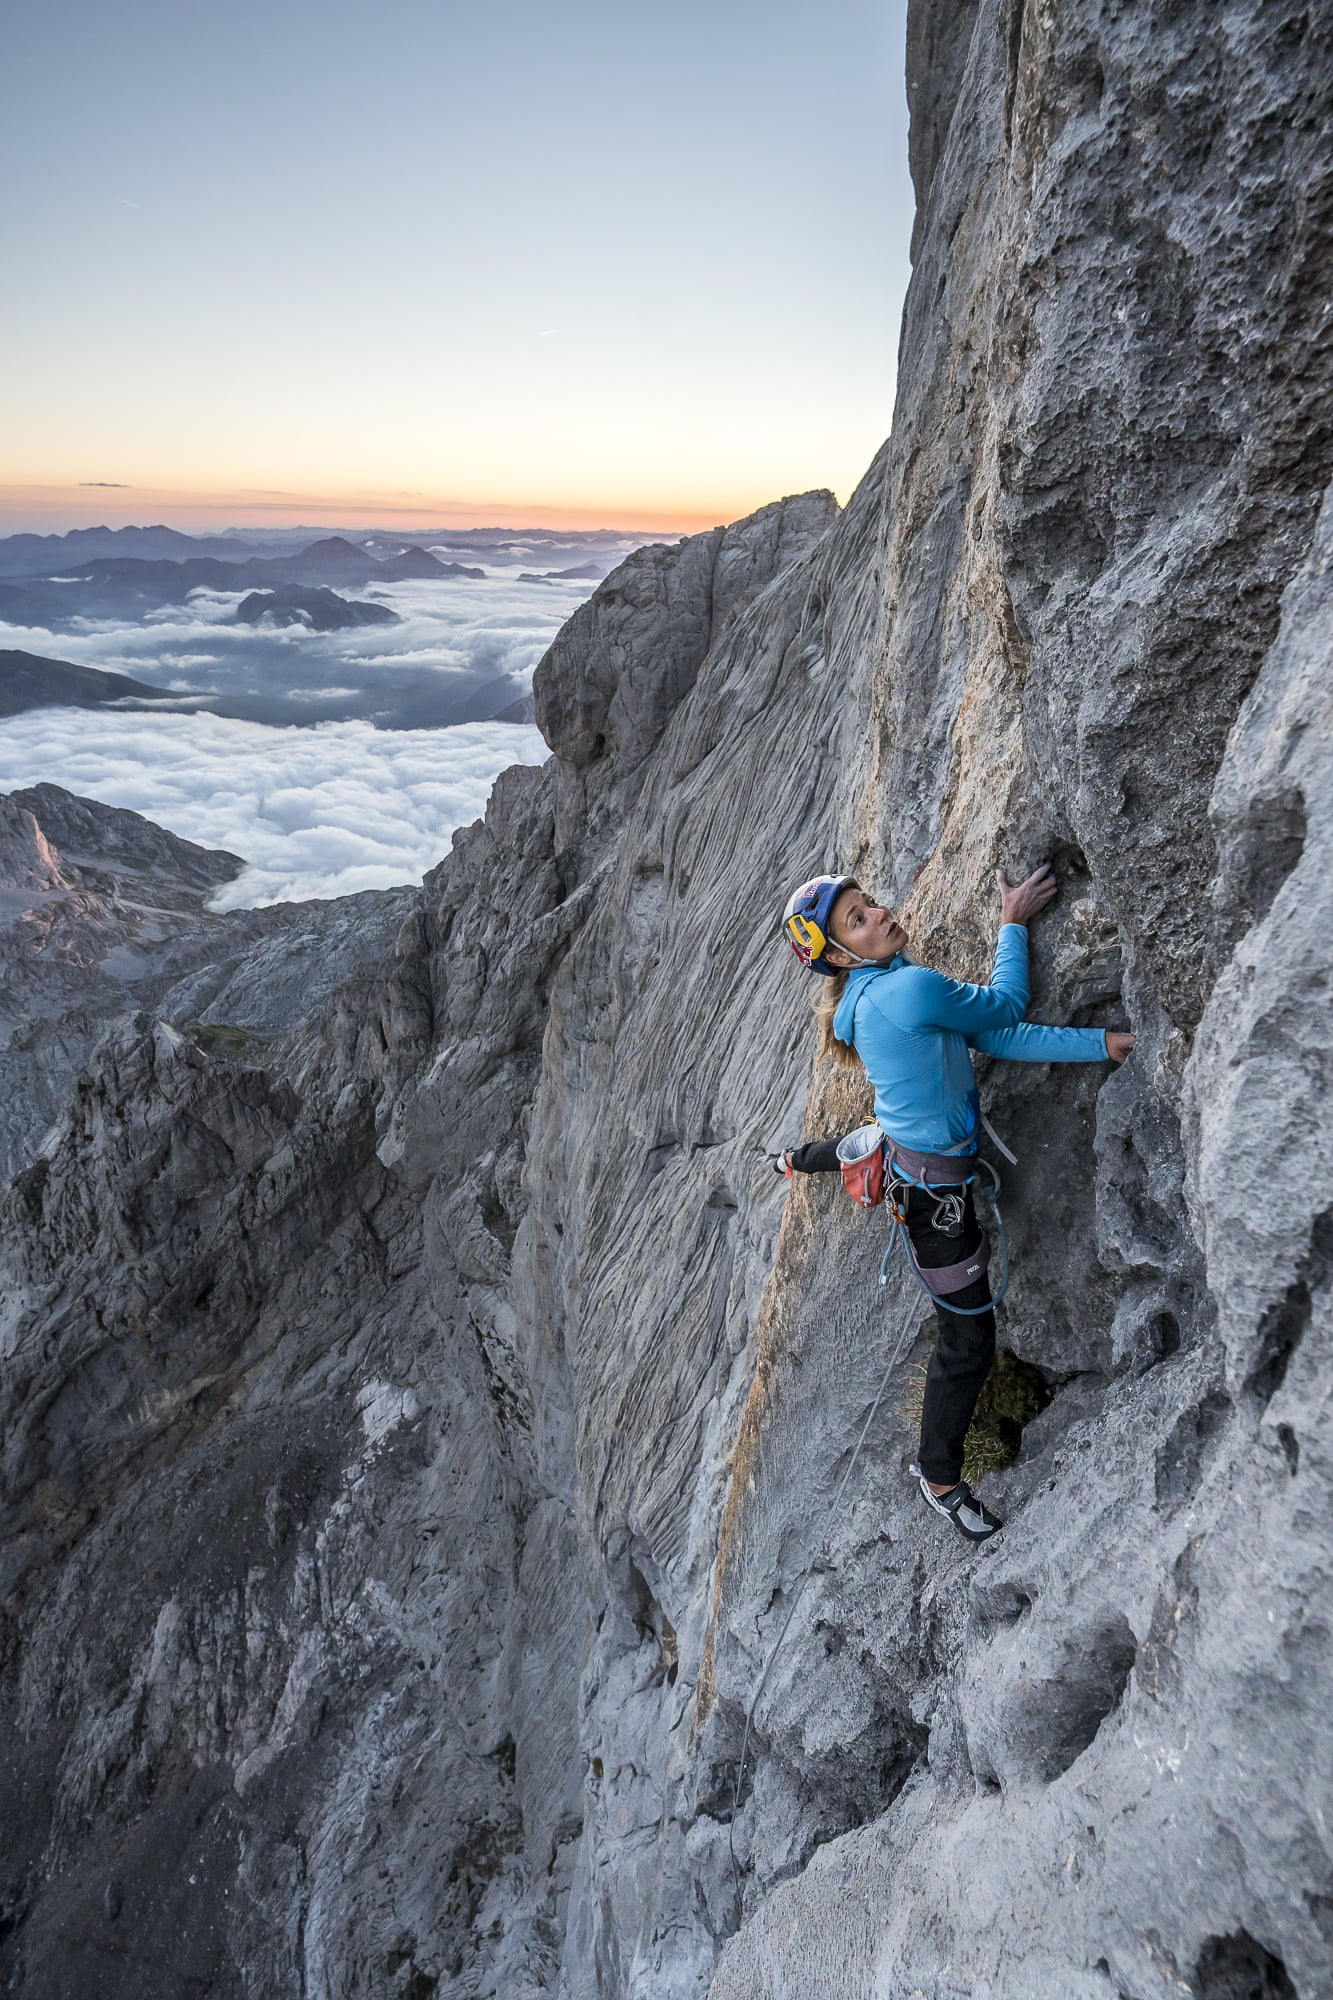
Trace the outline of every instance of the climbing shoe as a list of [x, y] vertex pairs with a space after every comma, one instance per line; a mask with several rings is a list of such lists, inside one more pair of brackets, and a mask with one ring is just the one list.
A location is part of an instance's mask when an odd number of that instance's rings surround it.
[[966, 1482], [961, 1480], [946, 1493], [936, 1494], [918, 1466], [914, 1464], [908, 1469], [917, 1480], [923, 1498], [932, 1510], [948, 1519], [969, 1540], [979, 1542], [990, 1538], [1003, 1524], [972, 1491]]

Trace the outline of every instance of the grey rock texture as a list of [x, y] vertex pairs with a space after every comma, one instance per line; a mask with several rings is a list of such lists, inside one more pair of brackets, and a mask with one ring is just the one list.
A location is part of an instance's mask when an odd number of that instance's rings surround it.
[[413, 899], [411, 891], [374, 892], [330, 901], [214, 914], [207, 900], [244, 869], [239, 857], [184, 841], [135, 813], [78, 797], [50, 783], [0, 796], [0, 1178], [30, 1162], [110, 1020], [148, 1006], [181, 1027], [249, 1040], [290, 1030], [308, 1018], [331, 988], [391, 944]]
[[[844, 512], [812, 494], [621, 565], [556, 640], [534, 687], [551, 761], [505, 774], [377, 956], [262, 1043], [201, 1042], [145, 1008], [106, 1032], [41, 1156], [12, 1181], [0, 1220], [3, 1546], [0, 1736], [5, 1782], [0, 1960], [14, 1992], [605, 1999], [1162, 2000], [1324, 1995], [1332, 1986], [1328, 1137], [1331, 583], [1329, 22], [1327, 12], [1258, 0], [1219, 9], [977, 3], [911, 9], [912, 161], [921, 203], [893, 436]], [[803, 987], [774, 921], [792, 882], [834, 857], [899, 901], [921, 957], [984, 976], [995, 925], [991, 873], [1049, 855], [1063, 895], [1034, 933], [1034, 1012], [1043, 1019], [1133, 1023], [1141, 1039], [1125, 1069], [988, 1067], [982, 1094], [1021, 1162], [1006, 1178], [1016, 1264], [1002, 1335], [1053, 1392], [987, 1495], [1008, 1525], [976, 1552], [913, 1498], [901, 1379], [866, 1422], [899, 1333], [925, 1354], [917, 1296], [875, 1286], [881, 1234], [827, 1185], [778, 1183], [765, 1151], [858, 1115], [858, 1088], [812, 1067]], [[795, 1614], [762, 1688], [739, 1813], [730, 1818], [744, 1715], [795, 1597]]]

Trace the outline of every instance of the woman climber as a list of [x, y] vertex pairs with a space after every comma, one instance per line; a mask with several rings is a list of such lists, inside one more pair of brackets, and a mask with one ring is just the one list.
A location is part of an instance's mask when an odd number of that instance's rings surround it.
[[[797, 890], [784, 913], [784, 929], [800, 961], [828, 982], [815, 1001], [821, 1052], [850, 1067], [862, 1062], [875, 1087], [875, 1120], [883, 1137], [886, 1178], [905, 1224], [914, 1260], [934, 1299], [939, 1332], [926, 1375], [918, 1462], [910, 1467], [926, 1503], [973, 1541], [987, 1540], [1002, 1524], [962, 1480], [963, 1442], [995, 1352], [995, 1324], [987, 1273], [970, 1277], [988, 1244], [976, 1214], [973, 1192], [982, 1117], [969, 1051], [1032, 1062], [1126, 1059], [1135, 1038], [1124, 1032], [1052, 1027], [1023, 1022], [1028, 1002], [1027, 924], [1056, 895], [1056, 880], [1045, 865], [1016, 887], [998, 870], [1001, 922], [990, 986], [963, 983], [916, 964], [906, 954], [907, 934], [889, 910], [871, 899], [851, 876], [820, 875]], [[829, 1139], [783, 1152], [775, 1163], [781, 1173], [837, 1171], [837, 1142]]]

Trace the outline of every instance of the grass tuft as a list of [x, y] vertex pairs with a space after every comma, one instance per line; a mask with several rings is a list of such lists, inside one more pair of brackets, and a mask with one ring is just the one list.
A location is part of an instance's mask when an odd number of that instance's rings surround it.
[[183, 1031], [204, 1054], [240, 1055], [261, 1045], [265, 1038], [230, 1025], [192, 1022], [186, 1024]]
[[[999, 1348], [989, 1376], [982, 1387], [964, 1445], [962, 1476], [970, 1484], [975, 1484], [987, 1473], [1003, 1469], [1017, 1460], [1023, 1428], [1049, 1404], [1052, 1393], [1039, 1371], [1010, 1352]], [[927, 1363], [919, 1363], [904, 1377], [904, 1396], [896, 1412], [911, 1429], [919, 1430], [924, 1397]]]

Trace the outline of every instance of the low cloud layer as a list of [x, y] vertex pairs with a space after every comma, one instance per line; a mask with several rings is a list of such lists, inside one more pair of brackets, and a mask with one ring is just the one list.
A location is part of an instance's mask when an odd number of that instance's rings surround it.
[[594, 587], [587, 579], [522, 584], [513, 573], [477, 579], [443, 579], [344, 590], [342, 594], [390, 605], [401, 623], [317, 635], [300, 626], [275, 630], [231, 623], [244, 592], [195, 591], [182, 605], [164, 607], [138, 619], [79, 619], [57, 628], [0, 623], [0, 645], [110, 671], [177, 692], [215, 690], [214, 711], [264, 723], [362, 719], [384, 729], [413, 729], [495, 712], [526, 691], [534, 667], [557, 631]]
[[250, 864], [216, 899], [220, 910], [414, 883], [448, 851], [454, 830], [480, 816], [496, 774], [511, 764], [544, 762], [547, 746], [535, 728], [488, 722], [437, 730], [378, 730], [364, 720], [281, 728], [207, 714], [157, 714], [49, 709], [8, 718], [0, 735], [0, 793], [46, 781], [109, 804], [132, 808], [187, 839], [239, 854]]

